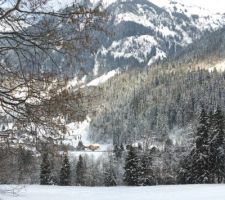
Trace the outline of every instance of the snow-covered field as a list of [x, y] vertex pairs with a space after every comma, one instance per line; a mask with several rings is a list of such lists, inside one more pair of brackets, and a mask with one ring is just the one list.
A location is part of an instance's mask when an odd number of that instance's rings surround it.
[[[102, 187], [77, 187], [43, 186], [27, 186], [23, 189], [17, 191], [19, 191], [18, 195], [15, 196], [7, 194], [2, 195], [0, 192], [0, 199], [3, 200], [53, 200], [225, 200], [225, 185], [185, 185], [183, 186], [163, 186], [141, 187]], [[6, 186], [0, 186], [1, 191]], [[10, 186], [7, 186], [9, 189]]]

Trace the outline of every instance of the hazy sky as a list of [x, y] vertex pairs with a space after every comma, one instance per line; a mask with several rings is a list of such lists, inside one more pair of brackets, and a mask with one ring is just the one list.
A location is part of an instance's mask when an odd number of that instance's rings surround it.
[[195, 5], [206, 8], [213, 11], [225, 13], [225, 0], [176, 0], [185, 4], [187, 4]]
[[[185, 4], [190, 5], [194, 5], [202, 7], [212, 11], [217, 12], [225, 13], [225, 0], [173, 0], [176, 1]], [[58, 6], [62, 5], [69, 4], [75, 0], [51, 0], [51, 2], [55, 2], [53, 4], [54, 6]], [[169, 3], [167, 2], [173, 1], [171, 0], [149, 0], [158, 5], [164, 5]], [[104, 0], [102, 1], [106, 4], [110, 4], [109, 3], [117, 1], [118, 0]], [[95, 2], [100, 0], [91, 0], [91, 2]]]

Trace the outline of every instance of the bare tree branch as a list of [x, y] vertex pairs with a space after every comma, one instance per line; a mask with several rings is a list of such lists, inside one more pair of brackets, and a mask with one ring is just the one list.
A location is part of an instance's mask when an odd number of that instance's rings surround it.
[[17, 130], [29, 131], [36, 130], [45, 130], [42, 132], [50, 132], [55, 138], [55, 134], [65, 132], [65, 120], [59, 120], [65, 116], [73, 116], [73, 120], [82, 120], [86, 113], [85, 104], [83, 100], [88, 98], [79, 91], [72, 93], [68, 93], [65, 89], [68, 79], [65, 74], [61, 75], [56, 73], [48, 68], [54, 66], [56, 70], [59, 66], [57, 60], [57, 56], [61, 56], [69, 62], [71, 58], [75, 58], [80, 59], [79, 55], [85, 51], [94, 52], [97, 41], [93, 33], [95, 31], [104, 32], [104, 24], [105, 12], [101, 10], [100, 6], [93, 8], [86, 7], [75, 3], [70, 7], [57, 11], [47, 11], [44, 7], [48, 1], [46, 0], [28, 0], [30, 1], [15, 0], [14, 4], [10, 6], [1, 8], [0, 15], [0, 115], [12, 121]]

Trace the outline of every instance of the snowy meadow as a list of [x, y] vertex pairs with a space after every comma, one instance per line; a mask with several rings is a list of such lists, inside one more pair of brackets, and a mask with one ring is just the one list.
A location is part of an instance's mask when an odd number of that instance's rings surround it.
[[[51, 200], [49, 199], [60, 200], [64, 199], [67, 200], [91, 200], [89, 199], [96, 200], [141, 200], [139, 199], [146, 200], [204, 200], [224, 200], [225, 192], [225, 185], [202, 185], [168, 186], [163, 186], [141, 187], [76, 187], [68, 186], [70, 187], [50, 186], [38, 186], [35, 185], [31, 186], [25, 186], [24, 188], [20, 188], [14, 195], [7, 193], [3, 195], [1, 193], [0, 198], [2, 200]], [[2, 189], [7, 187], [9, 190], [13, 186], [1, 186], [0, 188]], [[16, 186], [13, 187], [16, 188]]]

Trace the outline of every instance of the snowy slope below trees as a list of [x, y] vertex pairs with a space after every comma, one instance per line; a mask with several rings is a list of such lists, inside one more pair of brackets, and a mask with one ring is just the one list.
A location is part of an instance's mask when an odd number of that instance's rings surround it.
[[117, 69], [118, 70], [113, 70], [93, 80], [86, 85], [89, 86], [97, 86], [104, 83], [105, 82], [117, 74], [119, 74], [119, 70]]
[[225, 70], [225, 60], [221, 60], [223, 61], [219, 61], [218, 63], [211, 67], [209, 67], [209, 71], [212, 72], [210, 71], [216, 70], [220, 72], [224, 72]]
[[[108, 188], [106, 187], [102, 188], [98, 187], [73, 187], [43, 186], [27, 186], [18, 193], [18, 196], [15, 196], [7, 194], [3, 195], [0, 192], [0, 198], [6, 200], [47, 200], [49, 199], [60, 200], [64, 199], [69, 200], [107, 200], [122, 200], [120, 199], [129, 200], [151, 200], [190, 200], [224, 200], [225, 192], [225, 185], [186, 185], [184, 186], [163, 186], [141, 187], [112, 187]], [[4, 189], [6, 186], [0, 186], [0, 190]], [[8, 190], [12, 186], [7, 186]]]

